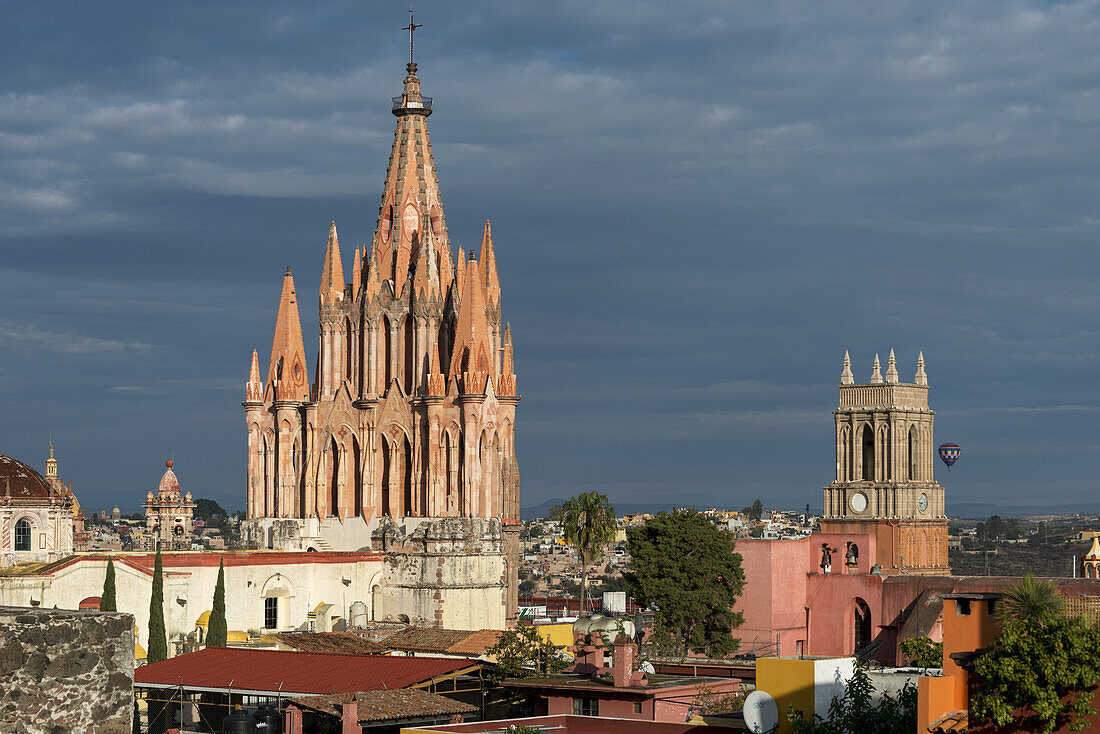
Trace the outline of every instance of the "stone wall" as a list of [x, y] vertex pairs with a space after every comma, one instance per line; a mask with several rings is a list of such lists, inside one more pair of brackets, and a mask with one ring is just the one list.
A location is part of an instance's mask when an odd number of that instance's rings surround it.
[[12, 607], [0, 607], [0, 731], [18, 734], [45, 733], [131, 734], [132, 726], [134, 653], [133, 616], [125, 614]]

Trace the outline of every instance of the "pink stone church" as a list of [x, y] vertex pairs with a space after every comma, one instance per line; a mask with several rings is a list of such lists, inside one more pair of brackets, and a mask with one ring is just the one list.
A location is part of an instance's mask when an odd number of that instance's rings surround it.
[[[397, 123], [371, 246], [354, 252], [347, 282], [335, 222], [330, 224], [319, 291], [318, 356], [309, 379], [294, 280], [289, 266], [284, 277], [266, 379], [261, 376], [258, 353], [254, 352], [243, 404], [248, 438], [245, 539], [252, 547], [296, 551], [383, 551], [394, 555], [389, 586], [419, 598], [427, 585], [460, 589], [504, 584], [509, 590], [509, 617], [515, 608], [519, 518], [519, 470], [513, 441], [517, 395], [510, 327], [501, 319], [501, 292], [491, 227], [486, 220], [479, 253], [453, 255], [427, 125], [433, 99], [422, 95], [416, 62], [409, 61], [402, 94], [392, 100]], [[433, 617], [430, 599], [410, 600], [420, 617]]]

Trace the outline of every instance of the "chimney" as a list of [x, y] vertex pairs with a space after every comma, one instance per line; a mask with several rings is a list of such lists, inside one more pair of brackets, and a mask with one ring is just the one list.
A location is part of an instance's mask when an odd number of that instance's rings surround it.
[[614, 642], [613, 651], [613, 661], [612, 665], [613, 681], [615, 687], [625, 687], [630, 685], [633, 672], [633, 666], [637, 649], [632, 639], [627, 634], [620, 634]]
[[342, 726], [341, 730], [342, 734], [361, 734], [362, 728], [358, 725], [357, 702], [354, 698], [352, 700], [340, 704]]

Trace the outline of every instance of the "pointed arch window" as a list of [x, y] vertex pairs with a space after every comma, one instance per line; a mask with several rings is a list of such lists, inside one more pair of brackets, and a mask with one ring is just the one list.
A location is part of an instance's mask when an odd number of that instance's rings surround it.
[[869, 424], [865, 424], [863, 428], [861, 440], [862, 444], [862, 479], [865, 481], [874, 481], [875, 477], [875, 447], [874, 434], [873, 430]]

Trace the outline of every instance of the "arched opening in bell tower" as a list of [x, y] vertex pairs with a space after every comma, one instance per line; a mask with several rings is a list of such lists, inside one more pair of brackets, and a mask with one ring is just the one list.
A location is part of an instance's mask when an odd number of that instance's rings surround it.
[[865, 481], [874, 481], [875, 477], [875, 446], [873, 430], [869, 424], [865, 424], [863, 428], [861, 440], [862, 446], [862, 479]]
[[391, 453], [390, 442], [387, 438], [383, 436], [381, 441], [382, 445], [382, 466], [381, 489], [381, 511], [383, 515], [388, 517], [392, 515], [390, 492], [390, 479], [392, 458]]
[[916, 430], [915, 426], [910, 426], [908, 434], [908, 481], [915, 481], [917, 478], [917, 447]]
[[406, 437], [403, 441], [403, 456], [404, 472], [403, 485], [404, 489], [403, 494], [403, 516], [413, 516], [413, 501], [412, 478], [413, 465], [411, 449], [408, 440]]
[[392, 339], [392, 328], [388, 316], [383, 316], [382, 327], [384, 342], [384, 355], [385, 355], [381, 372], [384, 376], [384, 382], [380, 389], [383, 394], [386, 391], [393, 378], [392, 371], [392, 352], [393, 348]]
[[358, 442], [353, 436], [352, 441], [352, 453], [353, 509], [354, 515], [359, 516], [363, 515], [363, 489], [361, 459], [360, 451]]
[[853, 621], [853, 645], [852, 650], [853, 654], [859, 651], [869, 645], [871, 641], [871, 612], [866, 602], [861, 598], [857, 597], [854, 602]]
[[329, 499], [328, 516], [334, 517], [338, 515], [339, 501], [339, 486], [340, 464], [339, 451], [338, 446], [334, 438], [330, 440], [328, 462]]

